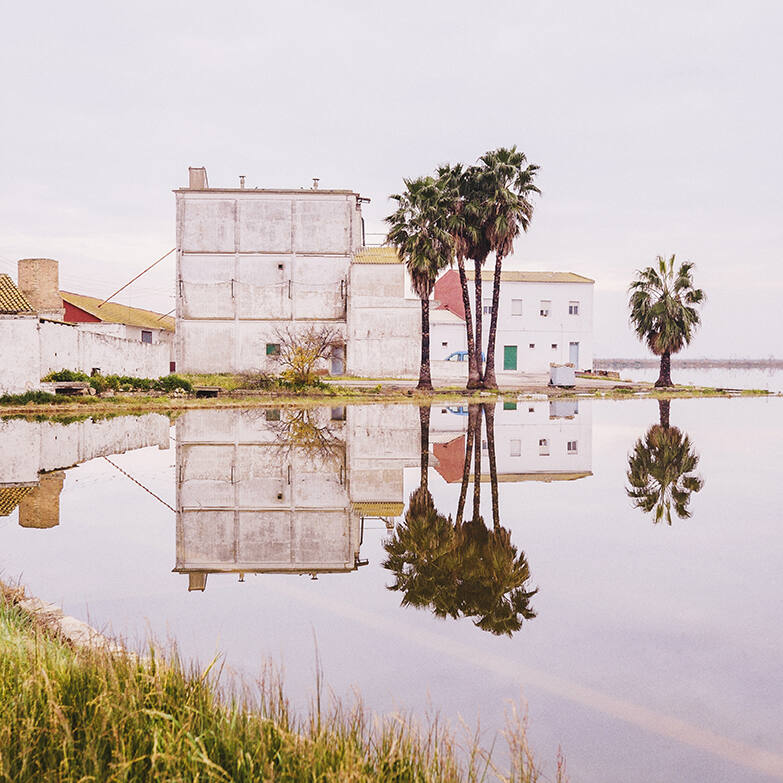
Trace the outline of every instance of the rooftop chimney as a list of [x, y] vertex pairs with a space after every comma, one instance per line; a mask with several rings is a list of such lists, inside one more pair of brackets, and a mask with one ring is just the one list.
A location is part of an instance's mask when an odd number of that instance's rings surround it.
[[245, 175], [241, 175], [239, 176], [240, 184], [240, 188], [243, 189], [245, 188], [245, 183], [246, 177]]
[[208, 184], [207, 173], [205, 167], [189, 167], [189, 188], [193, 190], [204, 190], [209, 188]]
[[319, 178], [316, 177], [312, 179], [313, 183], [312, 189], [316, 190], [319, 186]]
[[18, 260], [18, 286], [38, 314], [47, 317], [61, 320], [64, 316], [64, 307], [59, 288], [58, 261], [48, 258], [28, 258]]

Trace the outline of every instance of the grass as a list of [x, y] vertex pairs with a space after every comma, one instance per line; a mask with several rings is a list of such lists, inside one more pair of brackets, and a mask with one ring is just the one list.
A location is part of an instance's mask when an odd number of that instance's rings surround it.
[[[293, 715], [275, 677], [261, 684], [256, 699], [246, 694], [219, 696], [217, 666], [202, 671], [184, 665], [176, 655], [143, 657], [70, 647], [54, 631], [13, 604], [14, 593], [4, 587], [0, 595], [0, 782], [177, 780], [182, 781], [387, 781], [391, 783], [495, 779], [524, 783], [541, 779], [524, 735], [524, 721], [515, 725], [508, 737], [512, 766], [508, 774], [498, 774], [489, 755], [472, 738], [465, 748], [436, 720], [423, 732], [408, 718], [397, 716], [377, 720], [359, 706], [348, 710], [337, 704], [323, 711], [319, 691], [308, 715], [300, 719]], [[564, 767], [558, 758], [556, 780], [564, 781]]]

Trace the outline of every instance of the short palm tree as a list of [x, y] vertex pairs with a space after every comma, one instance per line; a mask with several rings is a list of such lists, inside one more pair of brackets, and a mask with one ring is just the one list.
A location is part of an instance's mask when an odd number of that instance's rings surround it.
[[496, 257], [494, 273], [491, 315], [483, 387], [489, 389], [497, 389], [495, 370], [495, 350], [502, 266], [502, 260], [513, 252], [513, 240], [523, 231], [527, 232], [533, 213], [532, 195], [541, 193], [534, 181], [539, 167], [528, 163], [525, 154], [514, 146], [491, 151], [482, 156], [482, 190], [486, 199], [484, 210], [484, 229], [487, 242]]
[[385, 219], [389, 226], [388, 241], [397, 251], [407, 268], [414, 290], [421, 300], [421, 359], [418, 389], [431, 390], [429, 300], [439, 273], [451, 263], [453, 256], [453, 239], [448, 230], [443, 185], [430, 176], [414, 179], [404, 179], [405, 192], [390, 197], [397, 202], [397, 210]]
[[694, 287], [692, 273], [694, 266], [691, 262], [683, 262], [675, 271], [675, 255], [667, 258], [658, 255], [656, 265], [637, 271], [636, 279], [629, 286], [630, 321], [639, 339], [645, 342], [655, 355], [660, 356], [660, 372], [655, 387], [672, 387], [671, 372], [671, 354], [679, 351], [690, 342], [701, 321], [697, 307], [707, 299], [703, 290]]
[[691, 518], [689, 506], [692, 494], [700, 491], [704, 483], [701, 477], [695, 474], [699, 461], [699, 456], [693, 448], [688, 436], [677, 428], [669, 426], [669, 400], [660, 401], [660, 424], [652, 426], [641, 440], [637, 441], [629, 458], [627, 475], [628, 485], [626, 492], [635, 506], [653, 515], [653, 522], [657, 524], [665, 519], [668, 525], [672, 525], [672, 511], [681, 519]]

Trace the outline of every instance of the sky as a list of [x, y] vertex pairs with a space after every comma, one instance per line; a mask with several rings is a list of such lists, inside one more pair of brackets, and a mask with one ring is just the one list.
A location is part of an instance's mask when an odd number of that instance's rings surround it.
[[[781, 94], [783, 7], [777, 0], [732, 2], [686, 0], [649, 3], [524, 0], [381, 2], [351, 0], [270, 2], [140, 2], [120, 4], [76, 1], [5, 3], [0, 44], [0, 271], [14, 274], [18, 257], [48, 256], [59, 259], [62, 289], [106, 297], [175, 245], [173, 189], [187, 185], [187, 166], [206, 166], [211, 186], [236, 187], [242, 174], [250, 187], [307, 187], [317, 175], [322, 187], [353, 188], [372, 200], [364, 209], [368, 233], [383, 232], [389, 194], [399, 191], [403, 178], [430, 173], [441, 162], [473, 162], [488, 149], [516, 144], [539, 169], [541, 191], [529, 231], [519, 239], [508, 267], [576, 271], [596, 280], [595, 349], [596, 356], [645, 356], [628, 325], [626, 288], [635, 271], [665, 254], [696, 263], [695, 282], [707, 292], [702, 328], [687, 351], [688, 357], [779, 357], [783, 326]], [[174, 260], [172, 255], [119, 296], [119, 301], [167, 312], [174, 307]]]

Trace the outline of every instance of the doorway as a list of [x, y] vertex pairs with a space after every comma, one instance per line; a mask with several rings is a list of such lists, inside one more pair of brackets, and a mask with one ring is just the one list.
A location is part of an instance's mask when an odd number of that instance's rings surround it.
[[503, 370], [517, 370], [517, 345], [511, 346], [504, 346], [504, 361]]
[[579, 369], [579, 342], [569, 342], [569, 362], [573, 365], [575, 369]]

